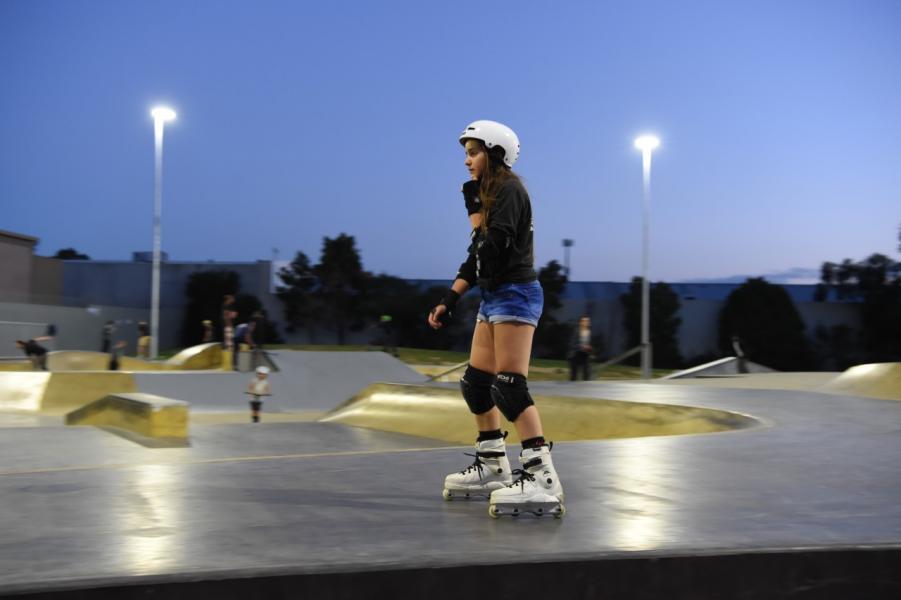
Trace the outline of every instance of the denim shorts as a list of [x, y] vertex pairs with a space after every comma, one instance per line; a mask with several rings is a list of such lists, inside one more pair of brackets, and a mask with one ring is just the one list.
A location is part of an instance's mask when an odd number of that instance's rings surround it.
[[491, 323], [518, 322], [530, 324], [536, 327], [543, 309], [543, 291], [538, 280], [527, 283], [511, 283], [503, 284], [491, 291], [481, 290], [482, 301], [478, 310], [477, 320]]

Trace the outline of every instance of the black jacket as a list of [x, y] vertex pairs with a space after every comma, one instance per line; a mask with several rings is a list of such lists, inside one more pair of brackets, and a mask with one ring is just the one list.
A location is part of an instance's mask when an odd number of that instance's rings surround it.
[[468, 258], [460, 267], [456, 278], [465, 280], [471, 286], [478, 285], [484, 289], [491, 290], [504, 283], [528, 283], [537, 279], [534, 267], [533, 236], [533, 220], [530, 200], [527, 192], [519, 181], [510, 179], [501, 185], [494, 203], [487, 216], [487, 233], [478, 228], [472, 231]]

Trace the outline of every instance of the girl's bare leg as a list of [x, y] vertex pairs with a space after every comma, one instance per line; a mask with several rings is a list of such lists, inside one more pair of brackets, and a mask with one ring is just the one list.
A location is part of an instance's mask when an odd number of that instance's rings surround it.
[[[499, 323], [493, 325], [494, 356], [497, 372], [517, 373], [527, 377], [535, 328], [529, 324], [513, 322]], [[533, 405], [524, 410], [517, 418], [514, 425], [521, 440], [544, 436], [539, 413], [537, 407]], [[495, 407], [494, 412], [498, 412]]]
[[[493, 326], [483, 321], [478, 321], [473, 335], [470, 358], [470, 365], [476, 369], [493, 374], [497, 373], [495, 362], [495, 348]], [[479, 431], [491, 431], [500, 429], [501, 424], [500, 413], [496, 406], [481, 415], [475, 415], [476, 423]]]

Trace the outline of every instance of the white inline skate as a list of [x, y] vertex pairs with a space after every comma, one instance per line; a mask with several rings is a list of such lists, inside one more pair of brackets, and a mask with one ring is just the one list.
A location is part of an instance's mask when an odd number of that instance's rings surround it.
[[551, 461], [549, 444], [536, 448], [523, 450], [520, 455], [520, 461], [523, 467], [512, 472], [519, 477], [509, 485], [493, 492], [490, 497], [489, 515], [494, 518], [504, 515], [518, 516], [527, 511], [538, 516], [549, 514], [558, 519], [565, 514], [564, 495], [561, 483]]
[[503, 488], [512, 482], [512, 475], [509, 461], [506, 455], [505, 440], [501, 439], [487, 440], [475, 443], [476, 453], [466, 455], [475, 457], [474, 463], [462, 471], [453, 473], [447, 476], [444, 484], [443, 497], [447, 500], [458, 498], [468, 499], [474, 497], [483, 497], [487, 499], [493, 491]]

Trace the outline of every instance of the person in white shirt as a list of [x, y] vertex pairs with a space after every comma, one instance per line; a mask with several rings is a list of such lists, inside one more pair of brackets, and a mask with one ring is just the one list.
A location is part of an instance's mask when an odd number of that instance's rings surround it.
[[271, 395], [270, 384], [268, 380], [270, 369], [265, 366], [258, 366], [255, 371], [255, 377], [249, 382], [248, 387], [247, 394], [251, 395], [250, 405], [252, 422], [258, 423], [260, 419], [259, 416], [263, 402], [260, 398]]

